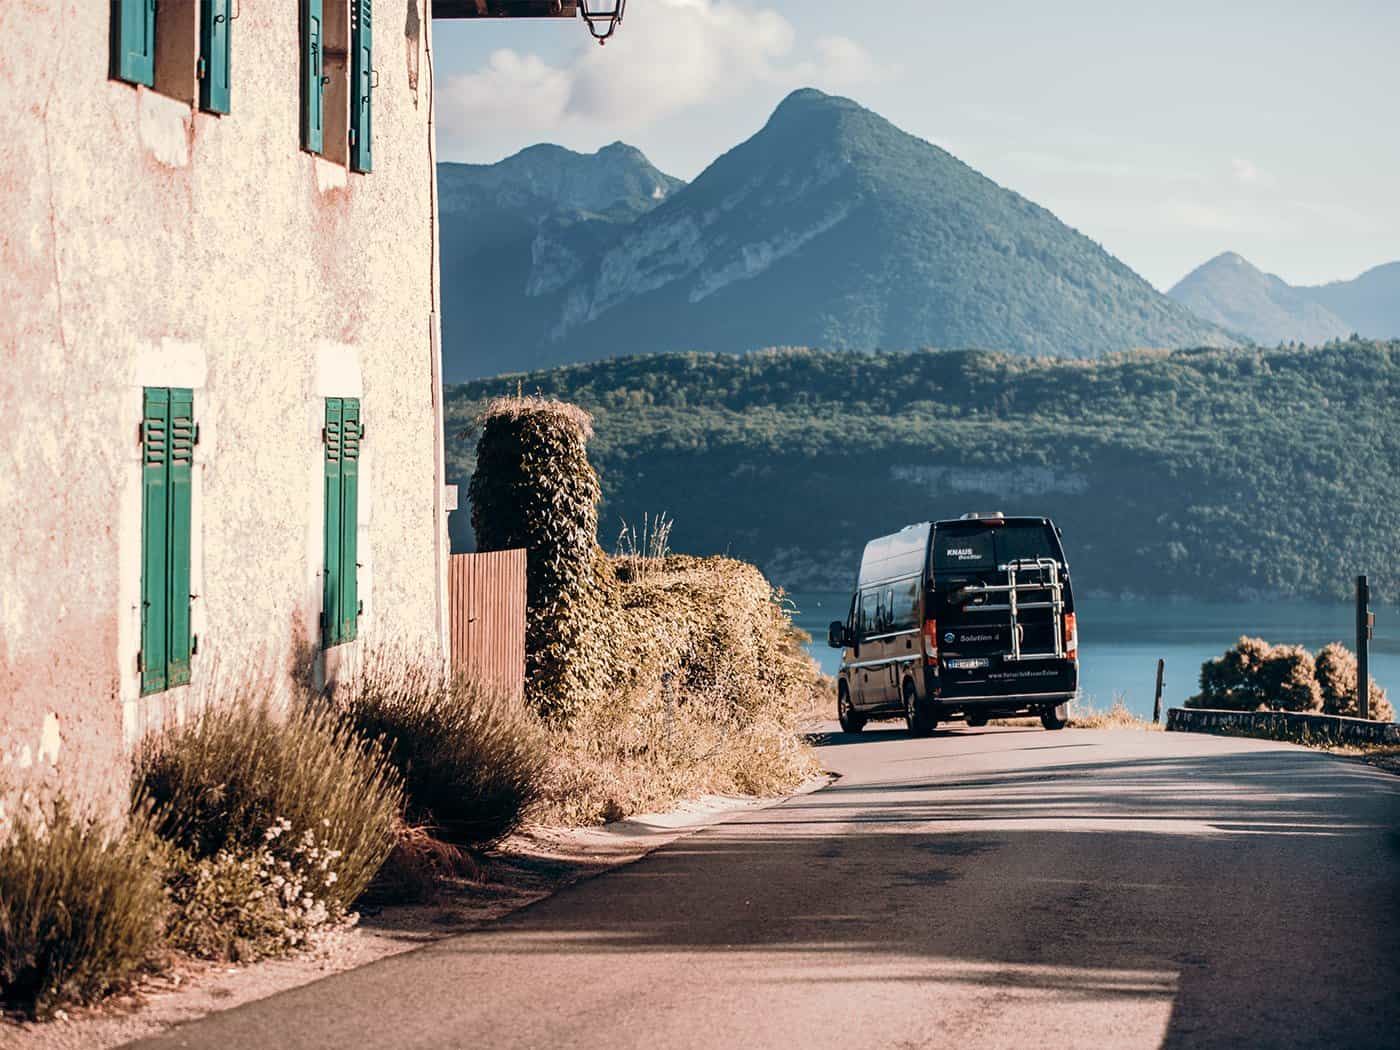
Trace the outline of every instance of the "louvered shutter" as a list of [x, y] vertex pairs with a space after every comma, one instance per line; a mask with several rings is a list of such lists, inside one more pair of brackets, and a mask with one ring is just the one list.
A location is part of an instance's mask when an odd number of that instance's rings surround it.
[[155, 24], [156, 0], [111, 0], [111, 25], [112, 77], [152, 87], [154, 80]]
[[301, 0], [302, 68], [302, 144], [304, 149], [318, 154], [323, 151], [323, 58], [322, 54], [323, 20], [322, 0]]
[[169, 487], [168, 482], [170, 399], [168, 390], [147, 388], [144, 392], [142, 428], [142, 480], [141, 689], [143, 694], [161, 691], [167, 687], [167, 660], [169, 579], [167, 572], [169, 541]]
[[350, 166], [354, 171], [367, 172], [372, 171], [372, 118], [373, 64], [371, 0], [351, 0], [352, 93], [350, 117]]
[[344, 399], [342, 406], [341, 449], [341, 530], [340, 553], [341, 560], [339, 610], [339, 640], [343, 642], [356, 638], [359, 612], [358, 585], [358, 475], [360, 452], [360, 404], [358, 399]]
[[191, 627], [190, 622], [191, 585], [191, 506], [195, 427], [192, 390], [175, 388], [169, 392], [170, 415], [168, 493], [169, 514], [167, 575], [168, 579], [167, 688], [190, 682]]
[[324, 647], [332, 646], [340, 642], [340, 578], [342, 570], [341, 536], [342, 480], [341, 458], [342, 399], [329, 397], [326, 401], [324, 440], [324, 549], [322, 630]]
[[231, 91], [230, 68], [231, 8], [233, 0], [201, 0], [201, 51], [199, 68], [200, 82], [200, 106], [203, 110], [225, 114], [230, 112]]

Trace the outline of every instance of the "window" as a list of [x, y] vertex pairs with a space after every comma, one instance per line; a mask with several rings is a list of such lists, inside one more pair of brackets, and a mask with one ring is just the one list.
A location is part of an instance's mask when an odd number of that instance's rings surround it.
[[190, 682], [191, 631], [190, 625], [191, 503], [193, 450], [199, 436], [193, 416], [193, 393], [189, 389], [145, 388], [141, 430], [142, 452], [142, 522], [141, 649], [138, 659], [143, 695], [157, 692]]
[[918, 628], [918, 602], [920, 581], [916, 576], [893, 584], [890, 595], [891, 624], [890, 629], [894, 631], [906, 631]]
[[374, 73], [373, 66], [371, 0], [351, 0], [351, 80], [349, 143], [351, 169], [358, 172], [372, 171], [372, 100]]
[[230, 42], [233, 0], [111, 0], [111, 77], [147, 87], [159, 93], [213, 113], [229, 113], [230, 85]]
[[324, 544], [325, 550], [322, 622], [323, 644], [326, 648], [356, 639], [360, 605], [358, 597], [358, 468], [360, 445], [364, 432], [360, 419], [360, 402], [354, 398], [327, 398], [325, 404], [324, 451]]

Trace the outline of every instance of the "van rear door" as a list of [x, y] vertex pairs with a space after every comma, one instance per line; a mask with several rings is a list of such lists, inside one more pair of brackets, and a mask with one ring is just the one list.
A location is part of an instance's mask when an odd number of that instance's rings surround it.
[[[942, 698], [1008, 696], [1074, 691], [1078, 670], [1071, 658], [1045, 656], [1065, 651], [1065, 614], [1072, 611], [1066, 564], [1055, 528], [1045, 519], [981, 519], [937, 524], [932, 541], [929, 606], [937, 625], [940, 670], [939, 688]], [[1007, 589], [1013, 578], [1019, 587], [1013, 598]]]

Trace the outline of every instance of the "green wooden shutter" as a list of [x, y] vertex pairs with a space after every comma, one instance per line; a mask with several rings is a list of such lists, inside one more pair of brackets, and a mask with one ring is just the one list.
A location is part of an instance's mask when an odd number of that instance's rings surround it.
[[351, 0], [352, 91], [349, 138], [351, 169], [360, 172], [370, 172], [372, 168], [372, 118], [373, 64], [371, 0]]
[[143, 694], [161, 691], [167, 687], [167, 605], [169, 593], [168, 560], [169, 487], [168, 482], [170, 399], [168, 390], [147, 388], [144, 392], [142, 428], [142, 528], [141, 635], [141, 690]]
[[155, 13], [156, 0], [111, 0], [111, 75], [117, 79], [152, 86], [154, 81]]
[[328, 647], [339, 643], [340, 615], [340, 577], [342, 569], [341, 535], [342, 480], [341, 459], [342, 398], [327, 398], [325, 408], [324, 454], [324, 546], [322, 627], [323, 645]]
[[176, 389], [169, 392], [170, 416], [168, 499], [169, 509], [167, 576], [169, 591], [168, 598], [167, 687], [188, 684], [190, 678], [191, 627], [190, 620], [191, 587], [191, 501], [195, 431], [192, 390]]
[[318, 154], [323, 151], [323, 94], [322, 33], [323, 23], [322, 0], [301, 0], [302, 70], [302, 144], [304, 149]]
[[200, 83], [200, 109], [225, 114], [230, 112], [231, 87], [230, 74], [231, 0], [203, 0], [200, 6], [201, 14], [200, 61], [199, 65]]
[[356, 638], [359, 612], [358, 585], [358, 464], [360, 453], [360, 403], [358, 399], [344, 399], [342, 413], [341, 499], [342, 503], [340, 519], [341, 531], [340, 553], [341, 561], [339, 608], [339, 639], [344, 642]]

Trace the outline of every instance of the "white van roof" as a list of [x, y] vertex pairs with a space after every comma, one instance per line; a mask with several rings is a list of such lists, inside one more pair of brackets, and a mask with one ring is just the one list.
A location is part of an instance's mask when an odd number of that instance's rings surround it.
[[921, 574], [924, 568], [932, 525], [929, 521], [904, 527], [896, 533], [874, 539], [866, 545], [861, 561], [857, 587], [864, 587], [874, 582]]

